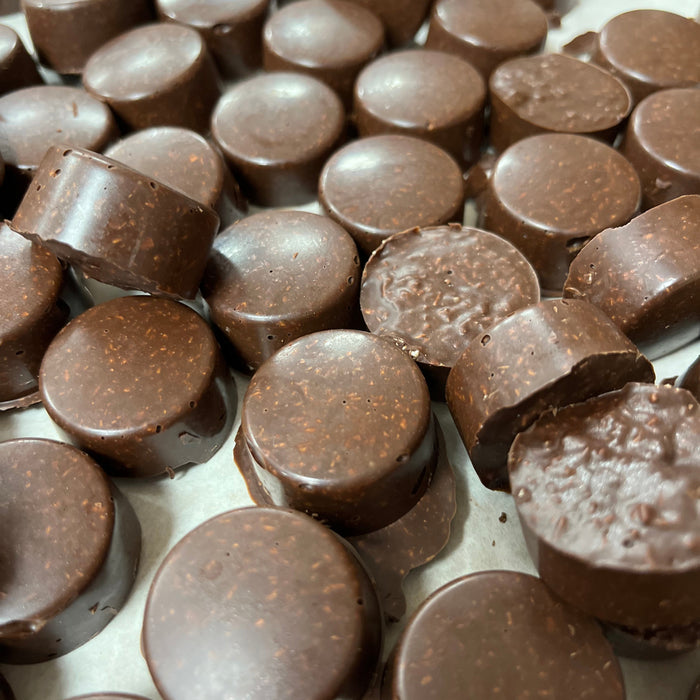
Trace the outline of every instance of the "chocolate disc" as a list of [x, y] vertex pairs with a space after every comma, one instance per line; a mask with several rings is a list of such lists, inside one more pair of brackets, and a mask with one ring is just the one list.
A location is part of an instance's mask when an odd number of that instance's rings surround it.
[[694, 395], [696, 399], [700, 402], [700, 356], [699, 356], [684, 373], [677, 380], [675, 385], [679, 387], [687, 390]]
[[422, 24], [430, 8], [430, 0], [411, 0], [410, 4], [402, 0], [351, 0], [356, 4], [362, 5], [378, 16], [382, 21], [386, 30], [388, 43], [392, 46], [399, 46], [412, 39]]
[[17, 33], [10, 27], [3, 24], [0, 27], [0, 95], [32, 85], [41, 83], [42, 81], [33, 60], [29, 54]]

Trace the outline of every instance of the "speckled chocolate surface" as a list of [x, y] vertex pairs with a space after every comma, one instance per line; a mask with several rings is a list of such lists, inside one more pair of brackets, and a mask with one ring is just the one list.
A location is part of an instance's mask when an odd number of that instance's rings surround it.
[[188, 307], [166, 299], [133, 296], [118, 298], [91, 308], [69, 323], [50, 345], [41, 367], [40, 388], [43, 402], [52, 419], [81, 447], [97, 455], [101, 464], [112, 473], [121, 476], [152, 476], [185, 465], [207, 461], [223, 443], [230, 432], [236, 410], [233, 380], [223, 362], [220, 350], [207, 323]]
[[610, 646], [594, 621], [555, 597], [539, 579], [523, 573], [504, 571], [488, 571], [457, 579], [432, 594], [420, 607], [407, 625], [390, 660], [382, 691], [383, 700], [455, 700], [465, 698], [465, 688], [473, 698], [502, 697], [515, 700], [538, 697], [565, 698], [582, 700], [594, 697], [609, 700], [625, 700], [625, 693], [621, 670]]
[[361, 699], [372, 678], [379, 656], [382, 635], [380, 609], [372, 583], [350, 548], [330, 531], [303, 514], [277, 509], [249, 508], [218, 515], [188, 534], [168, 554], [151, 587], [144, 620], [143, 643], [145, 656], [159, 691], [165, 700], [189, 700], [196, 697], [263, 697], [287, 699], [329, 700], [333, 698]]
[[430, 0], [413, 0], [409, 4], [401, 0], [351, 0], [356, 4], [362, 5], [377, 15], [382, 21], [386, 29], [388, 43], [392, 46], [400, 46], [413, 38], [423, 22], [430, 9]]
[[679, 198], [648, 211], [621, 228], [607, 230], [596, 236], [573, 263], [564, 288], [564, 296], [586, 299], [601, 308], [625, 334], [650, 357], [658, 357], [700, 336], [700, 195], [692, 195]]
[[547, 411], [619, 388], [630, 381], [653, 381], [654, 373], [651, 365], [636, 348], [598, 308], [582, 300], [548, 300], [516, 312], [470, 342], [449, 375], [446, 390], [447, 403], [475, 468], [485, 486], [492, 488], [508, 488], [506, 458], [513, 438]]
[[328, 218], [305, 212], [280, 211], [256, 214], [241, 221], [220, 234], [215, 241], [202, 284], [202, 290], [211, 312], [212, 320], [230, 341], [243, 368], [252, 371], [277, 350], [295, 338], [328, 328], [352, 328], [359, 324], [359, 307], [360, 265], [356, 247], [351, 237], [337, 224]]
[[36, 67], [20, 38], [12, 28], [5, 25], [0, 25], [0, 95], [31, 85], [38, 84], [42, 82]]
[[700, 400], [700, 355], [678, 379], [675, 385], [691, 392], [699, 402]]

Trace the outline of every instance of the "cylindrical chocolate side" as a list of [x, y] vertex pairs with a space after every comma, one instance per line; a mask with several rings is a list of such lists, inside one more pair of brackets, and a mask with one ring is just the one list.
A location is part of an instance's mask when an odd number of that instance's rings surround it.
[[0, 95], [28, 86], [43, 83], [35, 64], [18, 35], [10, 26], [0, 25]]
[[694, 395], [697, 400], [700, 401], [700, 355], [677, 380], [675, 385], [679, 387], [687, 390]]
[[413, 38], [425, 19], [430, 9], [431, 0], [412, 0], [408, 3], [403, 0], [350, 0], [355, 3], [363, 6], [375, 13], [382, 21], [386, 29], [388, 43], [392, 46], [401, 46]]

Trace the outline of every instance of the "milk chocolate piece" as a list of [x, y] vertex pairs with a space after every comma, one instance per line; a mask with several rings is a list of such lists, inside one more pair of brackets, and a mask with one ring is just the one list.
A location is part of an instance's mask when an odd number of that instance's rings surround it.
[[262, 31], [270, 0], [235, 0], [234, 2], [218, 0], [156, 0], [158, 15], [163, 20], [167, 20], [190, 26], [201, 34], [218, 67], [223, 78], [230, 79], [238, 78], [260, 68], [262, 62]]
[[339, 98], [328, 86], [316, 79], [302, 74], [281, 72], [257, 76], [236, 84], [218, 103], [212, 117], [212, 134], [234, 171], [245, 193], [251, 201], [264, 206], [287, 206], [314, 200], [319, 174], [324, 163], [344, 136], [345, 114]]
[[83, 82], [87, 90], [108, 104], [130, 129], [137, 129], [161, 125], [181, 126], [203, 133], [208, 131], [210, 114], [220, 95], [216, 68], [203, 40], [194, 29], [176, 24], [160, 23], [136, 28], [117, 37], [100, 48], [90, 57], [83, 74]]
[[545, 54], [537, 56], [517, 58], [502, 64], [490, 75], [489, 90], [491, 107], [490, 130], [490, 142], [496, 150], [501, 151], [522, 138], [545, 132], [576, 133], [599, 138], [612, 144], [622, 124], [632, 109], [631, 95], [622, 82], [601, 68], [562, 54]]
[[584, 301], [573, 300], [548, 300], [516, 312], [470, 342], [450, 373], [446, 389], [447, 403], [477, 473], [487, 488], [508, 489], [507, 454], [513, 439], [545, 412], [619, 388], [630, 381], [654, 381], [652, 365], [598, 308]]
[[180, 193], [117, 162], [86, 150], [61, 146], [49, 148], [11, 224], [13, 230], [47, 247], [60, 258], [74, 264], [98, 280], [118, 286], [178, 297], [193, 298], [197, 291], [219, 220], [214, 211]]
[[488, 80], [490, 74], [501, 62], [520, 55], [534, 53], [543, 47], [547, 33], [547, 19], [542, 9], [530, 0], [490, 0], [486, 3], [479, 0], [437, 0], [432, 10], [426, 47], [457, 54], [469, 62]]
[[190, 130], [178, 127], [153, 127], [132, 134], [114, 144], [104, 154], [180, 192], [217, 212], [223, 227], [241, 219], [248, 208], [238, 185], [217, 149], [200, 135]]
[[370, 10], [380, 18], [385, 26], [388, 43], [392, 46], [399, 46], [411, 40], [422, 25], [430, 9], [430, 0], [413, 0], [409, 3], [399, 0], [351, 0], [356, 4], [362, 5]]
[[516, 248], [496, 235], [457, 224], [447, 226], [415, 229], [390, 236], [371, 256], [363, 272], [361, 299], [362, 314], [370, 331], [395, 343], [420, 365], [436, 397], [444, 397], [444, 386], [449, 372], [470, 340], [518, 309], [539, 301], [539, 287], [534, 269]]
[[700, 554], [697, 524], [700, 513], [700, 461], [700, 406], [688, 391], [671, 387], [632, 383], [621, 389], [545, 416], [516, 438], [508, 458], [511, 483], [528, 547], [543, 580], [562, 599], [605, 622], [645, 630], [675, 626], [697, 625], [700, 620]]
[[638, 172], [642, 186], [642, 205], [645, 210], [686, 194], [700, 194], [700, 121], [697, 116], [700, 112], [700, 90], [688, 88], [661, 91], [647, 97], [635, 109], [628, 123], [621, 150]]
[[631, 92], [636, 103], [655, 91], [666, 88], [700, 86], [700, 25], [692, 20], [672, 13], [659, 10], [644, 9], [624, 13], [612, 18], [603, 28], [598, 37], [594, 60], [625, 82]]
[[676, 381], [676, 386], [687, 390], [694, 395], [697, 400], [700, 401], [700, 356], [699, 356], [682, 375]]
[[560, 294], [571, 262], [586, 242], [605, 228], [625, 224], [638, 212], [641, 195], [639, 179], [632, 165], [611, 147], [594, 139], [574, 134], [551, 134], [533, 136], [517, 142], [504, 151], [496, 164], [484, 197], [478, 225], [502, 236], [519, 248], [537, 271], [543, 291], [552, 294]]
[[360, 139], [350, 143], [335, 153], [324, 166], [319, 182], [318, 196], [323, 209], [352, 235], [361, 251], [368, 255], [392, 234], [417, 226], [428, 226], [463, 221], [464, 190], [460, 167], [451, 156], [435, 145], [412, 137], [396, 135], [382, 135]]
[[586, 700], [591, 697], [609, 700], [625, 700], [623, 677], [618, 661], [595, 621], [556, 598], [538, 578], [522, 573], [507, 571], [485, 571], [454, 580], [433, 593], [418, 609], [403, 632], [389, 662], [382, 688], [382, 699], [391, 700], [461, 700], [469, 688], [469, 698], [501, 697], [510, 699], [544, 697]]
[[239, 222], [216, 238], [202, 285], [202, 290], [211, 312], [212, 320], [227, 337], [247, 370], [254, 370], [282, 346], [294, 339], [313, 332], [333, 328], [353, 327], [359, 320], [360, 265], [355, 244], [347, 232], [330, 219], [306, 212], [281, 211], [259, 213]]
[[423, 49], [413, 49], [390, 54], [374, 61], [361, 72], [355, 86], [354, 117], [361, 137], [385, 133], [395, 133], [422, 138], [440, 146], [465, 167], [479, 158], [483, 127], [483, 113], [486, 94], [484, 81], [476, 70], [465, 61], [454, 55]]
[[348, 110], [352, 104], [353, 84], [361, 68], [378, 54], [384, 43], [384, 29], [380, 20], [373, 12], [350, 0], [301, 0], [274, 12], [265, 25], [263, 40], [265, 71], [296, 71], [310, 75], [320, 80], [336, 91]]
[[688, 195], [659, 206], [640, 215], [623, 227], [603, 231], [588, 244], [573, 263], [564, 287], [565, 297], [583, 298], [598, 306], [644, 353], [653, 358], [659, 357], [700, 336], [700, 309], [698, 303], [700, 296], [700, 195]]
[[170, 300], [138, 296], [116, 298], [92, 308], [71, 321], [56, 337], [45, 354], [40, 373], [40, 389], [44, 405], [51, 418], [82, 448], [94, 454], [104, 468], [117, 476], [153, 476], [188, 464], [204, 462], [211, 458], [228, 437], [236, 412], [235, 386], [211, 331], [205, 321], [188, 307]]
[[0, 700], [16, 700], [12, 690], [7, 681], [0, 673]]
[[371, 581], [352, 549], [332, 532], [303, 514], [280, 509], [248, 508], [217, 515], [185, 536], [170, 552], [157, 573], [148, 595], [143, 630], [143, 652], [154, 680], [164, 700], [225, 697], [324, 700], [334, 698], [361, 699], [374, 674], [380, 654], [382, 635], [380, 604]]
[[139, 522], [129, 503], [88, 456], [69, 445], [41, 439], [19, 439], [0, 443], [0, 515], [3, 525], [3, 536], [0, 542], [0, 569], [4, 572], [0, 584], [0, 660], [4, 663], [34, 663], [65, 654], [92, 638], [111, 621], [126, 601], [136, 574], [141, 542]]
[[41, 79], [33, 60], [27, 51], [19, 36], [11, 27], [0, 23], [0, 95], [29, 86], [42, 83]]

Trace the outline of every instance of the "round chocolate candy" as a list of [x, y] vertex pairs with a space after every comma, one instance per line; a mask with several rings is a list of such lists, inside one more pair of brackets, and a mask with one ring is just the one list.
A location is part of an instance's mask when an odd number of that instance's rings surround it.
[[98, 49], [90, 58], [84, 69], [83, 82], [87, 90], [108, 104], [130, 129], [138, 129], [160, 125], [182, 126], [203, 133], [208, 132], [210, 114], [220, 95], [216, 68], [203, 40], [194, 29], [176, 24], [160, 23], [136, 28], [117, 37]]
[[166, 126], [147, 129], [132, 134], [115, 143], [104, 154], [172, 188], [182, 192], [192, 199], [216, 211], [223, 227], [243, 217], [247, 207], [238, 185], [217, 149], [200, 135], [188, 129]]
[[332, 532], [305, 515], [281, 509], [247, 508], [215, 516], [185, 536], [169, 553], [155, 577], [148, 596], [143, 629], [143, 652], [154, 680], [163, 700], [189, 700], [193, 698], [244, 697], [274, 698], [278, 700], [328, 700], [332, 698], [362, 699], [379, 661], [382, 636], [381, 613], [374, 586], [352, 549]]
[[700, 195], [688, 195], [658, 206], [636, 217], [625, 226], [601, 232], [584, 248], [572, 264], [564, 288], [564, 297], [583, 298], [599, 307], [644, 353], [653, 358], [662, 356], [700, 336]]
[[473, 67], [459, 57], [442, 52], [423, 49], [413, 49], [390, 54], [374, 61], [361, 72], [355, 85], [354, 116], [361, 137], [385, 133], [396, 133], [422, 138], [439, 146], [449, 153], [462, 165], [467, 165], [478, 159], [482, 140], [484, 104], [486, 93], [484, 81]]
[[655, 91], [666, 88], [700, 85], [700, 25], [691, 19], [660, 10], [643, 9], [624, 13], [612, 18], [603, 28], [598, 36], [594, 60], [620, 78], [629, 88], [636, 103]]
[[440, 148], [423, 140], [401, 135], [381, 135], [353, 141], [335, 153], [324, 166], [319, 182], [318, 196], [323, 209], [352, 235], [360, 250], [368, 255], [392, 234], [417, 226], [428, 226], [463, 221], [464, 191], [461, 169], [453, 158]]
[[695, 630], [694, 646], [700, 644], [700, 552], [697, 523], [700, 518], [700, 406], [688, 391], [666, 386], [630, 383], [624, 388], [548, 414], [515, 439], [509, 455], [509, 470], [513, 493], [528, 547], [543, 580], [560, 598], [607, 623], [634, 628], [652, 645], [663, 642], [664, 632], [689, 626]]
[[694, 395], [696, 399], [700, 402], [700, 356], [699, 356], [677, 380], [675, 385], [679, 387], [687, 390]]
[[188, 197], [117, 162], [86, 150], [60, 146], [48, 150], [26, 195], [11, 222], [12, 229], [52, 250], [58, 257], [78, 266], [90, 276], [109, 284], [177, 297], [193, 298], [197, 292], [212, 241], [218, 228], [219, 220], [215, 212]]
[[119, 476], [152, 476], [189, 464], [205, 462], [220, 448], [230, 432], [236, 411], [235, 387], [210, 328], [200, 316], [187, 307], [170, 300], [139, 296], [118, 298], [89, 309], [72, 321], [57, 335], [45, 354], [40, 373], [40, 390], [44, 405], [51, 418], [81, 447], [93, 453], [109, 472]]
[[642, 186], [642, 205], [645, 210], [685, 194], [700, 194], [700, 90], [692, 88], [659, 91], [644, 99], [635, 109], [628, 123], [621, 150], [638, 172]]
[[0, 674], [0, 700], [15, 700], [15, 696], [9, 684], [2, 674]]
[[601, 310], [585, 301], [573, 300], [548, 300], [518, 311], [490, 328], [484, 334], [470, 341], [449, 375], [446, 388], [447, 403], [479, 478], [489, 488], [508, 489], [507, 458], [509, 448], [515, 436], [547, 411], [619, 388], [629, 381], [654, 381], [654, 372], [650, 363], [607, 317]]
[[262, 63], [262, 30], [271, 0], [189, 0], [155, 0], [160, 19], [190, 26], [201, 34], [215, 60], [221, 74], [225, 79], [234, 79], [258, 69]]
[[42, 82], [33, 60], [27, 51], [19, 36], [11, 27], [0, 23], [0, 95]]
[[631, 95], [623, 83], [608, 72], [589, 63], [561, 54], [545, 54], [536, 56], [517, 58], [502, 64], [492, 74], [489, 81], [491, 110], [489, 139], [496, 150], [501, 151], [522, 138], [545, 132], [576, 133], [595, 137], [612, 143], [632, 108]]
[[560, 294], [571, 262], [587, 241], [605, 228], [625, 224], [638, 212], [641, 195], [639, 179], [632, 165], [610, 146], [591, 138], [573, 134], [552, 134], [533, 136], [514, 143], [498, 158], [484, 195], [479, 225], [502, 236], [521, 250], [537, 271], [543, 291], [552, 294]]
[[380, 18], [386, 30], [387, 41], [392, 46], [400, 46], [412, 39], [423, 23], [430, 9], [431, 0], [411, 0], [410, 4], [402, 0], [350, 0], [356, 4], [361, 5], [370, 10]]
[[409, 230], [391, 236], [372, 254], [363, 271], [361, 298], [362, 315], [370, 331], [395, 343], [417, 362], [427, 378], [436, 397], [443, 397], [448, 373], [470, 340], [517, 309], [539, 301], [539, 287], [535, 271], [520, 252], [508, 242], [493, 234], [455, 224], [447, 226]]
[[518, 55], [535, 53], [543, 46], [547, 33], [547, 19], [542, 9], [530, 0], [490, 0], [486, 3], [479, 0], [437, 0], [432, 10], [426, 47], [457, 54], [474, 66], [486, 80], [499, 64]]
[[609, 700], [624, 700], [626, 696], [621, 669], [610, 645], [595, 621], [556, 598], [540, 580], [527, 574], [510, 571], [484, 571], [452, 581], [431, 595], [414, 614], [403, 632], [389, 661], [382, 685], [382, 697], [386, 700], [461, 700], [465, 698], [525, 698], [544, 697], [586, 700], [591, 697]]
[[77, 0], [69, 2], [65, 0], [22, 0], [22, 7], [31, 37], [41, 62], [63, 74], [80, 74], [90, 56], [108, 41], [135, 26], [151, 20], [153, 12], [149, 0], [130, 0], [126, 2], [115, 2], [111, 0]]
[[372, 12], [358, 4], [347, 0], [300, 0], [274, 13], [265, 25], [263, 40], [265, 69], [269, 71], [296, 71], [310, 75], [320, 80], [336, 91], [347, 109], [352, 105], [353, 84], [359, 72], [382, 48], [384, 40], [384, 28], [378, 17]]
[[202, 289], [214, 322], [232, 344], [235, 354], [248, 370], [253, 370], [285, 344], [296, 338], [323, 329], [352, 327], [358, 325], [360, 269], [356, 246], [347, 232], [330, 219], [306, 212], [279, 211], [256, 214], [239, 222], [222, 233], [215, 241], [202, 285]]
[[7, 663], [30, 663], [42, 661], [67, 653], [92, 638], [110, 622], [125, 603], [134, 580], [141, 547], [140, 526], [131, 506], [91, 458], [71, 446], [49, 440], [21, 439], [0, 443], [0, 518], [3, 524], [0, 552], [2, 570], [13, 574], [3, 577], [3, 594], [0, 598], [0, 661]]
[[314, 199], [319, 175], [324, 163], [344, 136], [345, 113], [339, 98], [327, 85], [312, 77], [296, 73], [279, 72], [255, 77], [237, 84], [221, 98], [212, 116], [212, 134], [232, 167], [245, 193], [251, 201], [264, 206], [284, 206], [300, 204]]

